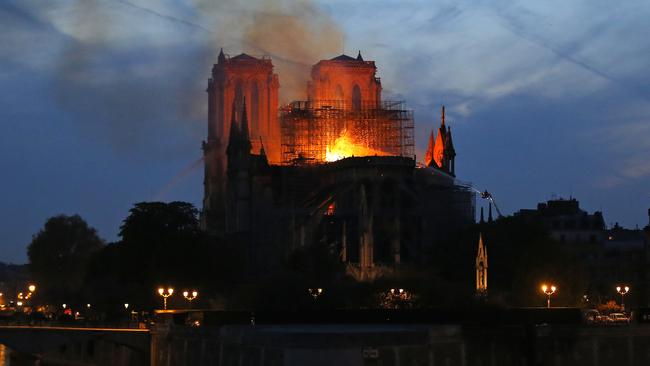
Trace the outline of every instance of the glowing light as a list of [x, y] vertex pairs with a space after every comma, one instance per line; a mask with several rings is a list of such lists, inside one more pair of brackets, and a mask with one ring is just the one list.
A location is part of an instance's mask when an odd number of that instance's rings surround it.
[[313, 300], [317, 300], [319, 296], [321, 296], [323, 293], [323, 289], [321, 288], [309, 288], [308, 291], [310, 295], [315, 299]]
[[195, 299], [198, 295], [198, 291], [194, 290], [190, 292], [189, 291], [185, 291], [183, 292], [183, 296], [189, 301], [191, 301]]
[[326, 211], [325, 210], [325, 215], [332, 216], [330, 215], [334, 215], [336, 208], [336, 206], [334, 202], [330, 204], [329, 204]]
[[32, 284], [28, 286], [28, 287], [29, 292], [33, 292], [31, 293], [35, 292], [36, 288], [36, 286]]
[[550, 308], [550, 303], [551, 295], [555, 293], [557, 289], [557, 287], [553, 285], [550, 286], [550, 287], [545, 284], [544, 283], [541, 287], [542, 292], [546, 294], [547, 296], [547, 308]]
[[173, 288], [167, 288], [167, 290], [165, 293], [165, 289], [161, 287], [157, 291], [159, 295], [163, 297], [163, 309], [166, 310], [167, 310], [167, 298], [173, 294], [174, 290]]
[[357, 144], [350, 135], [347, 130], [344, 130], [331, 146], [330, 145], [326, 146], [326, 153], [325, 160], [328, 162], [334, 162], [348, 157], [357, 156], [383, 156], [388, 155], [381, 151], [370, 148]]

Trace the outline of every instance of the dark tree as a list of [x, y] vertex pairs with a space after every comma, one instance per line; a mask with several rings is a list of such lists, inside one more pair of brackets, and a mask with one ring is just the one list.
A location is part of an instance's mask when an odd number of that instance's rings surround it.
[[198, 211], [192, 204], [184, 202], [141, 202], [134, 205], [120, 228], [121, 241], [109, 245], [94, 258], [86, 282], [87, 298], [118, 310], [120, 304], [128, 302], [135, 308], [148, 308], [159, 305], [160, 299], [155, 291], [158, 286], [173, 286], [178, 294], [169, 299], [170, 307], [185, 307], [180, 291], [184, 289], [199, 289], [201, 294], [199, 301], [204, 301], [211, 285], [215, 282], [215, 271], [222, 267], [216, 264], [216, 245], [210, 241], [199, 228]]
[[103, 241], [99, 238], [95, 229], [91, 227], [78, 215], [69, 216], [61, 215], [48, 219], [44, 227], [33, 238], [28, 247], [29, 268], [34, 280], [38, 283], [39, 295], [43, 300], [62, 301], [76, 293], [80, 288], [89, 259], [104, 246]]
[[157, 202], [140, 202], [134, 206], [120, 228], [120, 234], [122, 241], [137, 244], [144, 244], [152, 241], [165, 242], [184, 237], [191, 237], [196, 236], [199, 232], [198, 210], [192, 204], [185, 202], [173, 202], [169, 203]]

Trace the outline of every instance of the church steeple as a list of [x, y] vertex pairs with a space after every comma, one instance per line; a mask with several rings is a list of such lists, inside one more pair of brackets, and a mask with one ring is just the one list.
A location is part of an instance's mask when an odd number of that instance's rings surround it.
[[225, 61], [225, 56], [223, 52], [223, 48], [221, 48], [218, 57], [218, 64], [223, 64]]
[[235, 161], [234, 157], [239, 156], [250, 155], [252, 145], [249, 136], [248, 125], [245, 100], [243, 102], [243, 110], [241, 116], [241, 120], [238, 127], [236, 118], [237, 114], [236, 105], [236, 101], [233, 101], [231, 123], [229, 140], [226, 152], [227, 152], [229, 160], [229, 166], [231, 161]]
[[487, 293], [487, 281], [488, 259], [487, 250], [483, 242], [482, 233], [479, 233], [479, 240], [477, 254], [475, 263], [476, 267], [476, 292], [477, 296], [485, 296]]
[[357, 54], [356, 60], [361, 61], [363, 61], [363, 59], [361, 55], [360, 50], [358, 52], [358, 56]]
[[241, 126], [241, 133], [242, 143], [249, 146], [249, 152], [251, 144], [248, 125], [247, 114], [246, 101], [244, 96], [243, 101], [242, 111]]
[[264, 145], [261, 137], [259, 138], [260, 142], [260, 150], [259, 155], [261, 160], [264, 165], [268, 165], [268, 161], [264, 147]]
[[[455, 158], [456, 154], [453, 145], [452, 136], [451, 131], [448, 125], [446, 134], [444, 154], [444, 159], [446, 162], [447, 170], [453, 175], [455, 175]], [[443, 119], [444, 122], [444, 116]]]
[[444, 106], [443, 104], [441, 114], [441, 124], [439, 128], [437, 136], [435, 140], [434, 149], [434, 160], [437, 167], [445, 170], [447, 169], [445, 159], [445, 146], [446, 138], [445, 117]]
[[232, 154], [237, 143], [239, 139], [239, 133], [236, 118], [236, 104], [234, 100], [232, 104], [231, 121], [230, 130], [228, 143], [227, 150], [228, 155]]
[[492, 203], [490, 200], [489, 204], [488, 217], [488, 221], [489, 223], [493, 222], [492, 207]]

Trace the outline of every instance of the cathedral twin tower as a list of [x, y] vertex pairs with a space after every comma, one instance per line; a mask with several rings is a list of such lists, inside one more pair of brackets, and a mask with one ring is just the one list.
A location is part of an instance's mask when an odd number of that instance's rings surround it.
[[[233, 173], [229, 165], [229, 140], [233, 135], [232, 127], [246, 130], [246, 155], [256, 154], [241, 167], [252, 161], [255, 167], [263, 149], [266, 165], [294, 165], [326, 162], [326, 152], [345, 134], [346, 142], [356, 149], [347, 156], [389, 156], [414, 157], [413, 112], [403, 108], [401, 102], [381, 101], [382, 86], [374, 62], [363, 60], [360, 53], [356, 58], [345, 55], [317, 62], [311, 70], [311, 80], [306, 87], [308, 100], [294, 102], [279, 109], [279, 77], [273, 71], [272, 60], [267, 57], [258, 58], [243, 53], [233, 57], [226, 56], [222, 49], [208, 81], [208, 135], [203, 147], [205, 164], [204, 193], [202, 222], [205, 229], [214, 233], [226, 231], [230, 213], [228, 204], [234, 183], [227, 180]], [[453, 176], [455, 153], [449, 128], [445, 126], [443, 109], [442, 121], [436, 140], [431, 136], [425, 164]], [[238, 194], [246, 190], [241, 186]]]

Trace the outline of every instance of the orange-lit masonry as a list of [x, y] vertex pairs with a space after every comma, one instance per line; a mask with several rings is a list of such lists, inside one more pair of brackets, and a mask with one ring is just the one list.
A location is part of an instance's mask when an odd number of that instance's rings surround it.
[[276, 99], [281, 84], [270, 59], [241, 55], [229, 57], [221, 52], [208, 83], [208, 139], [203, 144], [205, 167], [205, 191], [201, 221], [204, 230], [222, 242], [246, 248], [246, 266], [251, 275], [261, 275], [276, 268], [295, 250], [322, 243], [339, 255], [349, 275], [359, 280], [369, 280], [394, 273], [402, 263], [420, 263], [434, 244], [474, 221], [474, 191], [455, 180], [454, 161], [455, 156], [449, 127], [444, 122], [444, 112], [436, 140], [432, 135], [425, 166], [417, 164], [414, 154], [414, 129], [413, 112], [405, 108], [402, 102], [383, 101], [381, 97], [382, 86], [374, 62], [343, 55], [316, 63], [306, 86], [306, 99], [279, 106]]
[[401, 102], [381, 102], [381, 81], [376, 76], [376, 67], [374, 61], [364, 61], [360, 54], [355, 58], [345, 55], [341, 55], [332, 59], [319, 61], [312, 69], [311, 80], [308, 84], [308, 100], [293, 102], [281, 108], [280, 113], [282, 152], [282, 163], [310, 163], [329, 162], [352, 156], [399, 156], [412, 157], [414, 152], [413, 133], [413, 116], [411, 111], [405, 109]]

